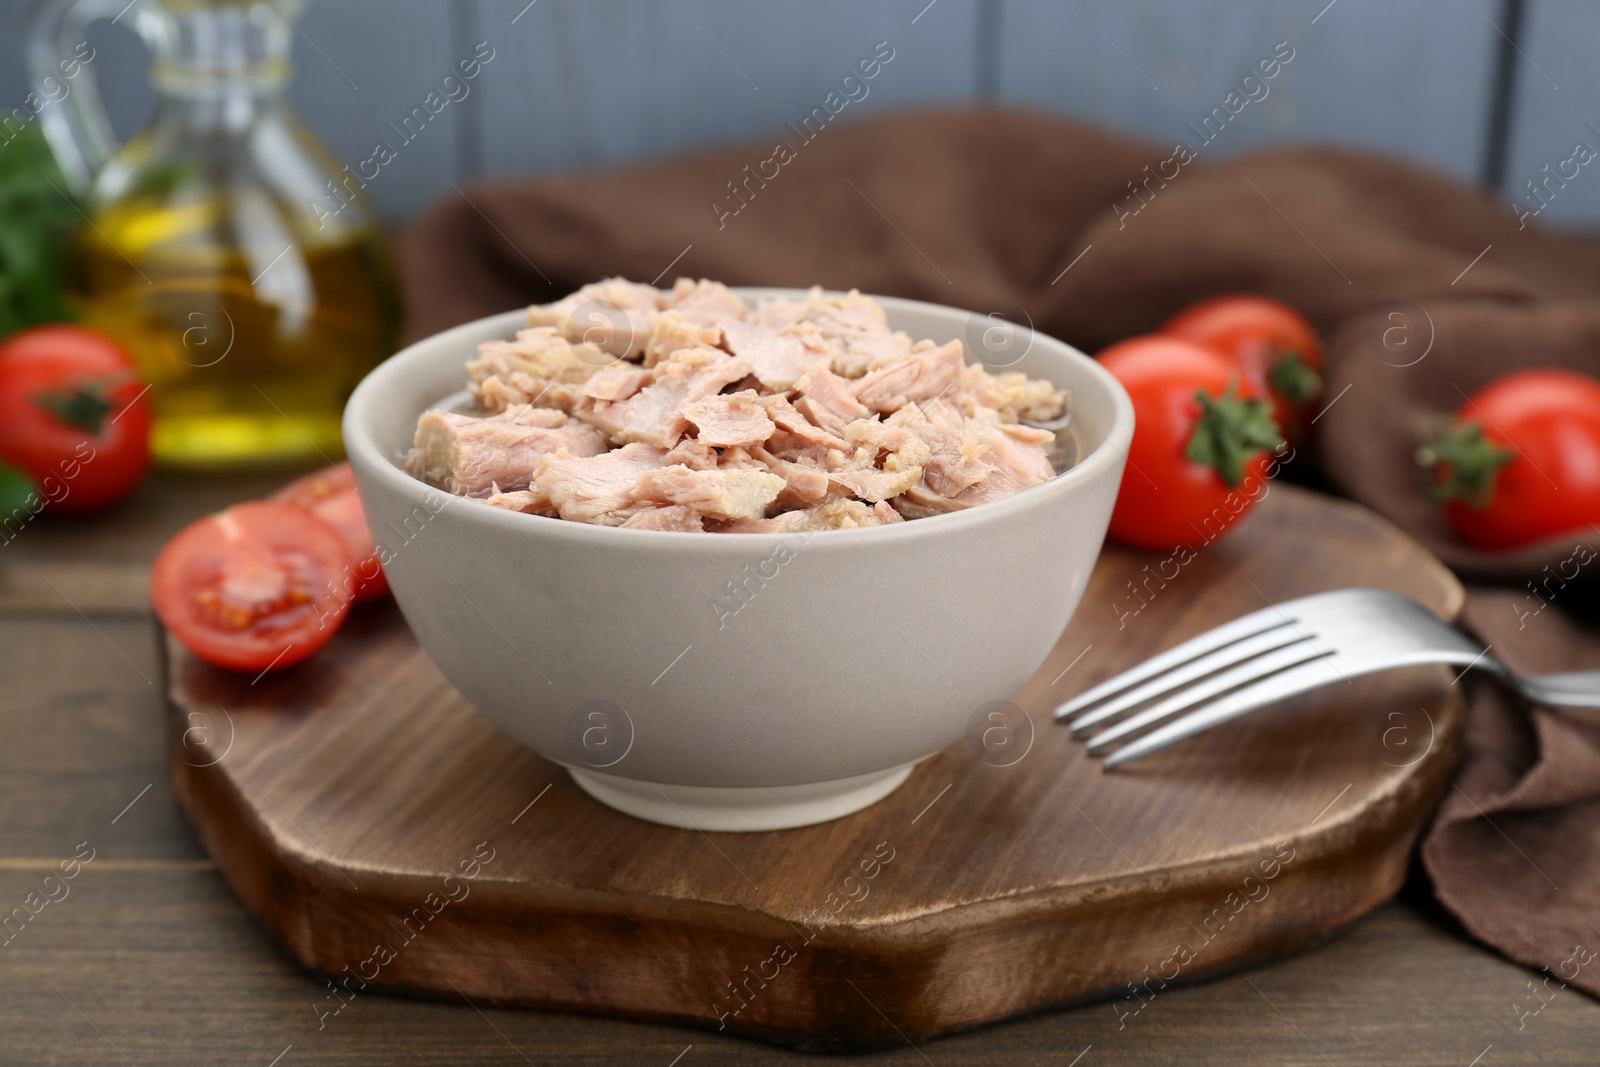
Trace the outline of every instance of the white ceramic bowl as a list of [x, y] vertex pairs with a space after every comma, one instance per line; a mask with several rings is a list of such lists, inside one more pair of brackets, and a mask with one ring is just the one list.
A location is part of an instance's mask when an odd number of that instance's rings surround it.
[[[425, 651], [472, 705], [505, 732], [560, 764], [596, 799], [645, 820], [709, 830], [760, 830], [822, 822], [868, 806], [898, 787], [916, 762], [962, 739], [980, 706], [1009, 697], [1042, 663], [1079, 601], [1103, 541], [1133, 430], [1133, 408], [1119, 384], [1093, 361], [1064, 343], [1022, 328], [1009, 342], [1006, 368], [1049, 379], [1069, 391], [1081, 455], [1071, 470], [1014, 497], [961, 512], [880, 527], [818, 533], [721, 535], [617, 529], [509, 512], [433, 490], [399, 468], [420, 412], [463, 387], [465, 362], [483, 340], [511, 337], [526, 319], [516, 310], [471, 323], [416, 343], [373, 370], [354, 392], [344, 415], [344, 438], [370, 524], [387, 553], [386, 572], [399, 605]], [[963, 310], [880, 297], [892, 327], [939, 342], [962, 337], [972, 352], [990, 321]], [[796, 292], [743, 289], [746, 298]]]

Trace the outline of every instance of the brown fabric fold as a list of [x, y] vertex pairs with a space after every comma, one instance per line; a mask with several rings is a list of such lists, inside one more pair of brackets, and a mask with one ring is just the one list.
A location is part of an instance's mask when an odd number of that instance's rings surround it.
[[[1467, 758], [1422, 847], [1422, 857], [1440, 901], [1459, 918], [1469, 932], [1514, 959], [1547, 973], [1550, 990], [1565, 982], [1600, 997], [1600, 777], [1600, 710], [1578, 711], [1520, 705], [1488, 683], [1475, 687]], [[1521, 674], [1590, 669], [1600, 662], [1600, 629], [1593, 624], [1593, 588], [1552, 586], [1548, 603], [1524, 590], [1471, 585], [1462, 620], [1506, 663]], [[1563, 597], [1579, 602], [1557, 608]]]
[[[604, 275], [668, 284], [679, 275], [758, 285], [849, 288], [951, 304], [1030, 323], [1089, 351], [1151, 329], [1189, 302], [1227, 291], [1262, 291], [1300, 307], [1324, 334], [1330, 368], [1314, 449], [1325, 482], [1402, 526], [1472, 584], [1463, 622], [1517, 671], [1600, 668], [1593, 562], [1568, 579], [1576, 546], [1600, 552], [1600, 530], [1587, 530], [1508, 553], [1488, 554], [1458, 544], [1427, 499], [1413, 457], [1424, 429], [1489, 380], [1518, 367], [1560, 366], [1600, 376], [1600, 244], [1528, 224], [1497, 200], [1440, 175], [1350, 150], [1286, 148], [1213, 162], [1214, 146], [1190, 143], [1195, 159], [1177, 165], [1172, 146], [1140, 142], [1039, 113], [963, 109], [902, 113], [873, 121], [828, 127], [808, 141], [785, 132], [788, 161], [773, 165], [777, 139], [619, 171], [475, 185], [439, 204], [404, 235], [401, 252], [413, 338], [508, 308], [553, 299]], [[1513, 958], [1600, 996], [1600, 713], [1531, 708], [1489, 683], [1475, 686], [1468, 757], [1421, 849], [1438, 897], [1473, 935]]]

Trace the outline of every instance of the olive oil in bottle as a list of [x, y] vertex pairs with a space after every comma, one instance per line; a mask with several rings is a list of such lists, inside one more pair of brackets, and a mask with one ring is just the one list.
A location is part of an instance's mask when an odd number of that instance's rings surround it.
[[[177, 204], [120, 203], [98, 213], [79, 241], [74, 295], [83, 320], [126, 343], [152, 387], [156, 413], [152, 445], [158, 459], [172, 465], [211, 466], [340, 455], [340, 420], [344, 402], [360, 377], [393, 351], [397, 317], [387, 253], [375, 228], [342, 232], [330, 241], [266, 224], [282, 217], [253, 193], [212, 195]], [[264, 231], [273, 236], [246, 243], [236, 234]]]
[[[304, 5], [296, 0], [146, 0], [132, 21], [153, 52], [151, 74], [159, 99], [148, 127], [114, 151], [89, 83], [76, 86], [80, 106], [41, 115], [63, 170], [80, 190], [88, 223], [79, 232], [71, 294], [83, 320], [126, 343], [152, 387], [154, 453], [166, 465], [212, 467], [303, 460], [339, 455], [342, 406], [359, 378], [394, 350], [399, 307], [392, 265], [359, 177], [338, 165], [294, 116], [286, 98], [293, 17]], [[35, 37], [75, 32], [70, 0], [45, 4]]]

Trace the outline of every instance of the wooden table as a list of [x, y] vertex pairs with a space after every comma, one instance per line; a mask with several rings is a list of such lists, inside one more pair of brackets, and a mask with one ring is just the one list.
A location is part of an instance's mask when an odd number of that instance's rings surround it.
[[[0, 547], [0, 916], [54, 896], [0, 947], [0, 1064], [402, 1064], [770, 1064], [827, 1060], [712, 1034], [629, 1022], [362, 996], [318, 1025], [326, 987], [291, 964], [233, 898], [185, 823], [168, 789], [156, 633], [145, 599], [149, 562], [163, 541], [193, 516], [272, 489], [283, 477], [184, 478], [157, 476], [115, 514], [78, 523], [39, 518]], [[844, 1064], [1120, 1064], [1437, 1064], [1449, 1067], [1600, 1063], [1600, 1005], [1568, 989], [1518, 1026], [1518, 1012], [1531, 1006], [1530, 974], [1469, 942], [1430, 901], [1420, 873], [1401, 897], [1324, 946], [1264, 968], [1159, 995], [1122, 1028], [1108, 1003], [1088, 1004], [890, 1053], [833, 1060]], [[96, 858], [68, 883], [44, 878], [84, 841]]]

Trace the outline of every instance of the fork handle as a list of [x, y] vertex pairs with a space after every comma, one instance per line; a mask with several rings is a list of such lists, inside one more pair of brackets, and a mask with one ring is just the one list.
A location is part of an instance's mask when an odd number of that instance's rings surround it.
[[1600, 670], [1591, 670], [1518, 677], [1513, 680], [1516, 688], [1526, 697], [1536, 702], [1561, 707], [1600, 708]]

